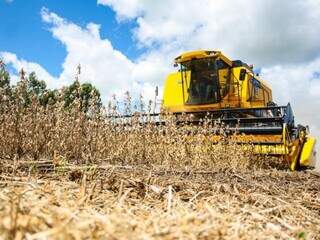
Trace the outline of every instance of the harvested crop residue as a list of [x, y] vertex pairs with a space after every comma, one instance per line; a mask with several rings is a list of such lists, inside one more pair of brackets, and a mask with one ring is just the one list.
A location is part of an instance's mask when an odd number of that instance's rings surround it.
[[168, 168], [164, 166], [141, 165], [137, 166], [107, 165], [83, 166], [67, 165], [58, 167], [46, 162], [32, 163], [33, 170], [17, 166], [14, 173], [2, 165], [0, 200], [0, 236], [5, 239], [38, 239], [42, 238], [63, 239], [161, 239], [279, 239], [320, 239], [320, 178], [309, 172], [294, 172], [275, 170], [235, 171], [226, 169], [217, 171], [213, 171]]

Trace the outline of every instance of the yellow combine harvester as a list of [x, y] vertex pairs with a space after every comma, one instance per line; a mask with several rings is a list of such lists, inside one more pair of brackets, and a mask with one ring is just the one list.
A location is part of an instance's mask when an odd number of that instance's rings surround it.
[[255, 75], [251, 67], [240, 61], [232, 61], [219, 51], [193, 51], [182, 54], [175, 59], [175, 65], [180, 67], [179, 71], [169, 75], [165, 82], [162, 109], [167, 112], [177, 115], [184, 114], [191, 114], [195, 123], [208, 116], [213, 120], [218, 119], [231, 129], [233, 128], [242, 134], [232, 136], [235, 140], [241, 144], [249, 143], [254, 145], [254, 151], [258, 154], [278, 156], [288, 161], [291, 171], [301, 167], [311, 167], [315, 166], [316, 157], [315, 146], [316, 141], [314, 137], [309, 136], [306, 127], [299, 125], [295, 126], [293, 113], [290, 104], [286, 106], [277, 106], [272, 99], [272, 90], [259, 76]]

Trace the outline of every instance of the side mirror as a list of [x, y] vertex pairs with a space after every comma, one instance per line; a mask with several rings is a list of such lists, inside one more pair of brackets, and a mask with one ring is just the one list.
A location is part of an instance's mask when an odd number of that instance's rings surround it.
[[173, 66], [176, 67], [178, 67], [178, 64], [175, 62]]
[[244, 81], [246, 76], [246, 72], [247, 74], [246, 69], [241, 69], [240, 72], [239, 80], [242, 81]]

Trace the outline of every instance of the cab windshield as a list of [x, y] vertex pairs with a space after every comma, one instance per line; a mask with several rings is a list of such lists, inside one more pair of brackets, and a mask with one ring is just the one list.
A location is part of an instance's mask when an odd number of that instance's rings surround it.
[[186, 100], [186, 104], [205, 104], [216, 103], [221, 101], [221, 87], [219, 83], [219, 77], [218, 70], [221, 66], [222, 61], [218, 61], [214, 58], [207, 58], [203, 59], [196, 59], [181, 63], [181, 68], [183, 81], [186, 85], [187, 81], [187, 76], [186, 72], [189, 71], [191, 72], [190, 83], [188, 87], [187, 85], [188, 97]]

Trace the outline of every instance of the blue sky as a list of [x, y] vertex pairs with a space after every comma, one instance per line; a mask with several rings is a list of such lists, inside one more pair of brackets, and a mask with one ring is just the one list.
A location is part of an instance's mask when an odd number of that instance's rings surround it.
[[89, 22], [93, 22], [101, 25], [100, 33], [102, 38], [108, 38], [112, 43], [114, 48], [118, 49], [131, 59], [135, 59], [143, 50], [135, 45], [131, 30], [136, 26], [136, 22], [128, 20], [121, 23], [116, 22], [115, 12], [111, 9], [97, 4], [95, 0], [63, 1], [51, 0], [15, 0], [11, 2], [6, 0], [0, 0], [0, 14], [1, 18], [0, 31], [0, 51], [4, 50], [15, 53], [26, 60], [39, 63], [53, 76], [58, 77], [62, 70], [61, 64], [66, 56], [66, 51], [64, 46], [57, 39], [53, 38], [46, 24], [42, 21], [40, 13], [42, 8], [45, 7], [80, 26], [84, 26]]

